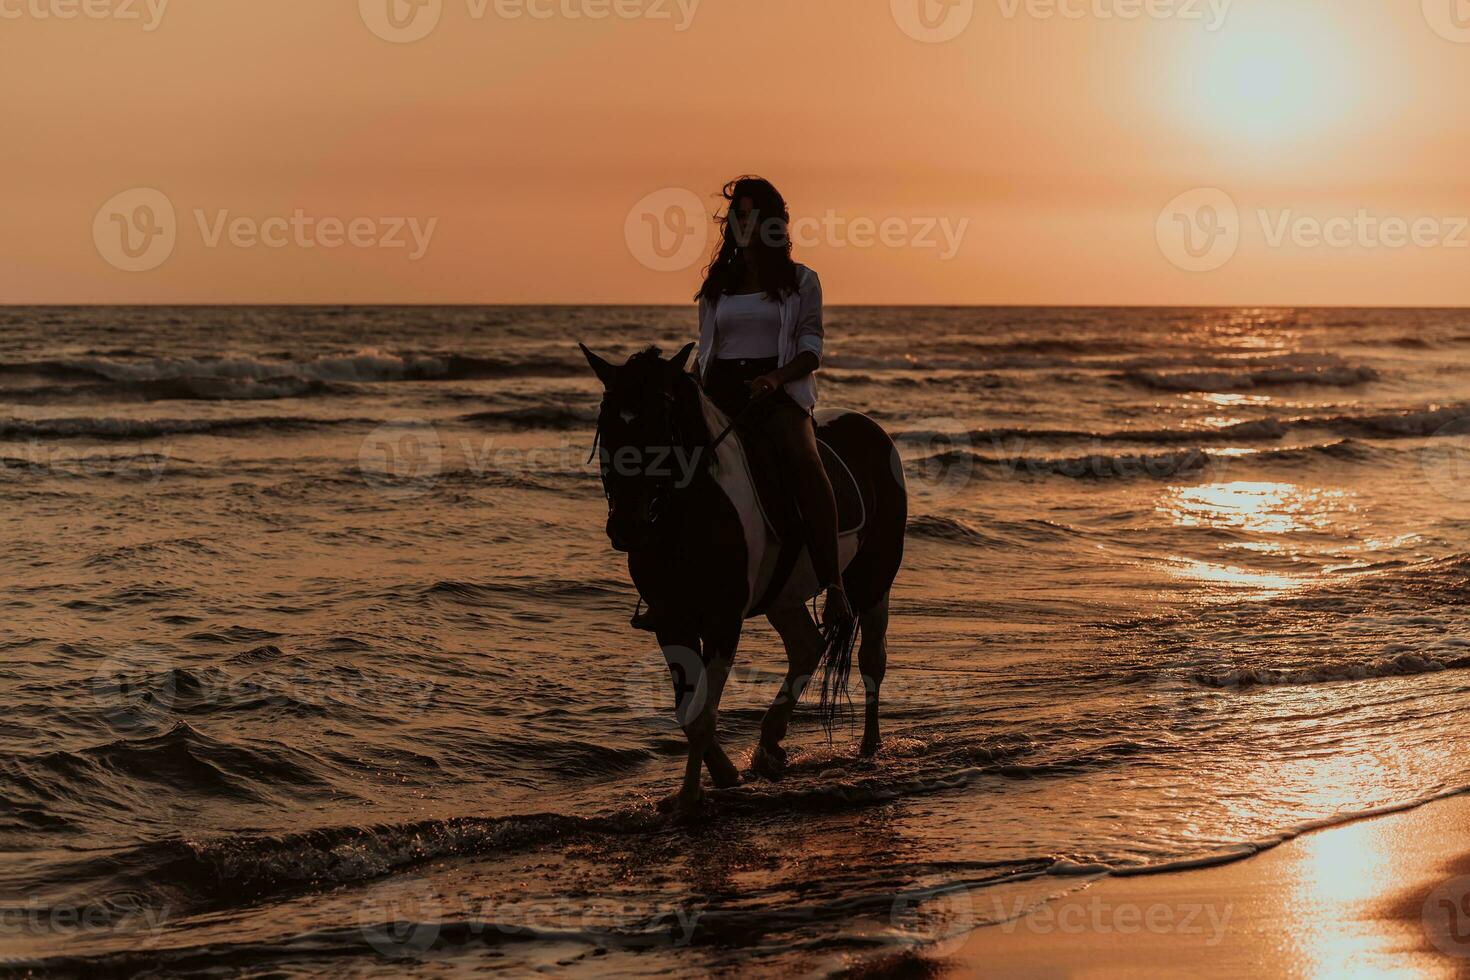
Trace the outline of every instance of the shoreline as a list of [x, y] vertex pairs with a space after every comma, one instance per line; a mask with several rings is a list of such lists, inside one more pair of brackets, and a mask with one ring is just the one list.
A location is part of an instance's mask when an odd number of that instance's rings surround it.
[[974, 930], [931, 962], [946, 976], [1114, 977], [1143, 975], [1410, 976], [1470, 978], [1470, 795], [1459, 789], [1420, 803], [1389, 807], [1304, 828], [1251, 853], [1112, 874], [1084, 882], [1014, 918]]

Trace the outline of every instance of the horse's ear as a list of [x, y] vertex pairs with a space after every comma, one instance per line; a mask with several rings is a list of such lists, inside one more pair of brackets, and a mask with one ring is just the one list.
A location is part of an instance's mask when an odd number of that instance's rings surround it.
[[690, 356], [696, 345], [695, 343], [691, 342], [678, 352], [670, 361], [671, 364], [678, 373], [685, 373], [687, 369], [687, 364]]
[[584, 345], [579, 343], [580, 348], [594, 371], [605, 387], [610, 387], [617, 375], [618, 369], [613, 365], [597, 355]]

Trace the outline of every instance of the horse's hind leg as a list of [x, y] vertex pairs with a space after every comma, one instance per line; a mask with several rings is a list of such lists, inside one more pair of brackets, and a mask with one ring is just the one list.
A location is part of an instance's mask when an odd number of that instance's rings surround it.
[[821, 633], [804, 605], [770, 612], [767, 617], [782, 639], [788, 658], [788, 671], [775, 699], [762, 720], [760, 743], [752, 757], [752, 770], [767, 775], [776, 775], [784, 765], [787, 755], [780, 743], [786, 736], [793, 711], [819, 662], [823, 646]]
[[878, 603], [860, 614], [861, 637], [858, 653], [859, 666], [865, 689], [865, 711], [864, 734], [859, 753], [868, 758], [878, 751], [881, 741], [879, 729], [879, 691], [886, 672], [886, 636], [889, 623], [889, 597], [886, 593]]

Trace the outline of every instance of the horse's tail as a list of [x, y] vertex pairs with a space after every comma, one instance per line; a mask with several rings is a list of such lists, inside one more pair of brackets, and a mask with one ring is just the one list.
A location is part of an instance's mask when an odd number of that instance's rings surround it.
[[820, 711], [823, 727], [830, 742], [839, 715], [845, 707], [850, 717], [852, 702], [847, 690], [852, 665], [854, 648], [861, 630], [856, 612], [846, 621], [823, 629], [823, 648], [819, 663], [822, 668]]

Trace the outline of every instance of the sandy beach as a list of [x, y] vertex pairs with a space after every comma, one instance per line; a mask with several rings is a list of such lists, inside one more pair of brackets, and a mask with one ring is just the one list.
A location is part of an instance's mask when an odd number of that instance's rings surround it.
[[946, 965], [950, 975], [1103, 978], [1144, 976], [1407, 977], [1470, 977], [1470, 797], [1458, 796], [1413, 809], [1313, 831], [1252, 858], [1217, 867], [1172, 873], [1108, 878], [1085, 885], [1010, 922], [978, 930]]

